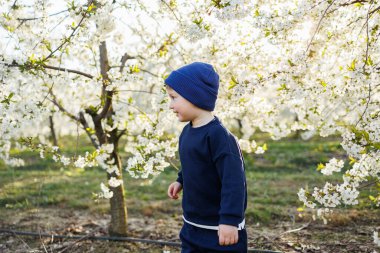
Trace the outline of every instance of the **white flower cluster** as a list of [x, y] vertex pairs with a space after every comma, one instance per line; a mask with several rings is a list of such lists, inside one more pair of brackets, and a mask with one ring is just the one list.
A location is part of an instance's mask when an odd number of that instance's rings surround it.
[[306, 191], [302, 188], [298, 193], [299, 200], [303, 202], [306, 207], [313, 208], [317, 207], [316, 201], [321, 206], [329, 207], [331, 208], [336, 207], [342, 204], [347, 205], [354, 205], [358, 204], [357, 198], [359, 195], [359, 191], [354, 187], [346, 183], [339, 185], [333, 185], [327, 182], [322, 190], [316, 187], [315, 186], [314, 191], [311, 196], [313, 197], [314, 201], [310, 201], [310, 197], [306, 196]]
[[81, 156], [78, 156], [77, 160], [74, 162], [74, 166], [78, 168], [83, 168], [87, 165], [86, 158]]
[[126, 170], [132, 177], [137, 178], [147, 178], [151, 175], [157, 175], [170, 165], [165, 159], [174, 157], [176, 149], [176, 140], [174, 139], [166, 141], [161, 141], [157, 139], [148, 139], [147, 137], [139, 136], [138, 139], [138, 144], [134, 147], [128, 147], [133, 152], [134, 156], [128, 159]]
[[207, 36], [208, 36], [212, 35], [212, 30], [210, 29], [213, 29], [212, 24], [210, 21], [203, 20], [203, 18], [199, 18], [194, 20], [190, 23], [183, 26], [182, 25], [181, 35], [182, 35], [187, 38], [190, 42], [194, 42], [203, 39]]
[[314, 188], [314, 192], [312, 195], [316, 201], [320, 203], [322, 206], [329, 207], [335, 207], [339, 205], [340, 204], [339, 197], [338, 193], [335, 190], [334, 186], [330, 183], [327, 182], [324, 187], [322, 190], [321, 188], [321, 190], [316, 187]]
[[103, 183], [101, 183], [100, 186], [102, 191], [99, 195], [99, 197], [109, 199], [113, 197], [113, 192]]
[[342, 160], [338, 160], [335, 158], [333, 158], [322, 168], [321, 173], [325, 175], [332, 175], [334, 171], [335, 172], [340, 172], [344, 165], [344, 161]]
[[355, 158], [359, 158], [364, 149], [363, 146], [358, 143], [357, 142], [355, 134], [350, 131], [345, 131], [342, 135], [343, 139], [341, 143], [341, 145], [346, 152], [347, 152], [349, 156], [351, 156]]
[[257, 154], [261, 154], [265, 153], [265, 148], [260, 146], [258, 147], [257, 148], [255, 152]]
[[120, 186], [123, 182], [123, 180], [122, 179], [118, 179], [114, 177], [111, 177], [108, 182], [110, 187], [114, 187], [113, 188]]
[[98, 37], [99, 42], [103, 41], [110, 37], [115, 29], [116, 28], [115, 17], [112, 13], [114, 10], [113, 11], [113, 6], [108, 0], [108, 2], [99, 8], [96, 12], [96, 13], [92, 19], [95, 21], [96, 25], [96, 32], [93, 36]]
[[374, 242], [376, 245], [376, 246], [380, 247], [380, 240], [378, 235], [378, 231], [374, 231], [373, 237], [374, 241]]
[[222, 8], [218, 8], [216, 14], [217, 18], [224, 21], [234, 19], [240, 19], [246, 16], [251, 13], [252, 13], [253, 6], [252, 1], [244, 0], [223, 0], [219, 1], [219, 6], [223, 6]]
[[238, 142], [241, 149], [242, 150], [246, 152], [250, 153], [257, 148], [257, 145], [255, 141], [254, 140], [250, 141], [245, 139], [239, 139]]
[[[167, 139], [164, 135], [163, 129], [163, 125], [167, 126], [173, 123], [166, 120], [169, 118], [163, 117], [158, 117], [168, 112], [166, 112], [159, 110], [156, 121], [149, 120], [141, 121], [142, 117], [136, 117], [136, 121], [135, 124], [140, 125], [140, 134], [133, 138], [130, 138], [126, 145], [125, 150], [133, 155], [128, 160], [126, 170], [132, 177], [138, 178], [140, 177], [147, 178], [151, 175], [157, 175], [170, 165], [166, 160], [174, 157], [177, 149], [177, 142], [176, 138]], [[145, 115], [150, 119], [152, 118]], [[136, 131], [138, 130], [136, 126]]]
[[316, 206], [316, 204], [309, 200], [307, 196], [306, 195], [306, 190], [302, 188], [301, 188], [298, 193], [299, 200], [303, 202], [305, 206], [309, 207], [310, 208], [315, 208]]

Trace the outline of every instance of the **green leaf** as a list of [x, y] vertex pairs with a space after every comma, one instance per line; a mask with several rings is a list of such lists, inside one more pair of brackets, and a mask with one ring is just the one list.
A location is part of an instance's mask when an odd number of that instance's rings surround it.
[[211, 55], [215, 55], [215, 53], [216, 53], [220, 50], [213, 44], [210, 50]]
[[277, 88], [277, 91], [283, 91], [281, 90], [287, 91], [290, 89], [285, 85], [287, 84], [281, 84], [280, 88]]
[[366, 63], [365, 61], [366, 65], [371, 66], [373, 65], [373, 62], [370, 56], [368, 56]]
[[173, 9], [177, 7], [177, 1], [175, 0], [170, 0], [169, 3], [169, 7], [170, 5], [171, 9]]
[[130, 70], [132, 73], [136, 73], [140, 72], [140, 70], [137, 65], [133, 65], [135, 66], [130, 66]]
[[380, 143], [378, 142], [374, 143], [372, 143], [372, 145], [375, 149], [380, 150]]
[[230, 85], [228, 86], [228, 90], [230, 90], [234, 88], [238, 83], [239, 85], [239, 82], [236, 78], [235, 76], [231, 76], [231, 79], [229, 83]]
[[4, 103], [5, 104], [10, 105], [10, 102], [12, 102], [11, 99], [14, 95], [14, 93], [10, 93], [8, 96], [3, 99], [0, 103]]
[[355, 158], [351, 157], [349, 157], [350, 162], [348, 163], [351, 165], [357, 162], [357, 160]]
[[46, 45], [45, 46], [48, 50], [48, 51], [52, 52], [51, 45], [51, 44], [48, 40], [44, 39], [42, 40], [42, 44]]
[[195, 19], [194, 18], [193, 23], [196, 24], [199, 28], [202, 22], [203, 22], [203, 18], [197, 18], [199, 19]]
[[361, 140], [359, 139], [364, 138], [369, 144], [370, 142], [369, 133], [367, 131], [363, 130], [359, 130], [357, 129], [353, 126], [352, 125], [351, 130], [355, 135], [355, 137], [357, 140]]
[[356, 59], [355, 58], [347, 68], [349, 71], [355, 71], [356, 67], [355, 68], [356, 63]]
[[288, 58], [288, 62], [291, 67], [297, 66], [289, 59]]
[[330, 40], [332, 38], [333, 34], [329, 31], [327, 33], [328, 40]]
[[327, 83], [325, 81], [321, 80], [319, 80], [321, 85], [324, 87], [328, 86], [327, 85]]
[[90, 3], [92, 4], [88, 7], [87, 11], [90, 12], [95, 8], [96, 8], [96, 4], [95, 6], [94, 3]]

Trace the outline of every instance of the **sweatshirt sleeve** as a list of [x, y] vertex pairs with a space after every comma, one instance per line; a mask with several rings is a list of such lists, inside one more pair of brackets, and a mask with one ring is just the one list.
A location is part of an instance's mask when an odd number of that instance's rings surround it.
[[[183, 187], [183, 181], [182, 172], [182, 168], [181, 168], [178, 173], [178, 175], [176, 181], [179, 182]], [[179, 143], [178, 150], [181, 144], [182, 134], [181, 132], [179, 139]]]
[[243, 159], [237, 142], [234, 136], [226, 129], [222, 126], [218, 125], [210, 134], [209, 139], [212, 158], [217, 170], [221, 183], [221, 200], [219, 214], [219, 224], [223, 224], [237, 226], [244, 218], [244, 208], [246, 196], [246, 184]]
[[179, 182], [183, 187], [183, 185], [182, 170], [182, 168], [178, 173], [178, 175], [176, 181]]

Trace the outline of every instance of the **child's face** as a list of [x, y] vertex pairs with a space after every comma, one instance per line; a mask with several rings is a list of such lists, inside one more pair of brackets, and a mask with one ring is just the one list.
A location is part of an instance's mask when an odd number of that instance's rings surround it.
[[170, 107], [169, 107], [177, 116], [179, 121], [182, 122], [186, 122], [191, 121], [198, 116], [199, 111], [198, 107], [197, 107], [177, 93], [177, 92], [170, 87], [166, 85], [166, 89], [171, 101], [170, 102]]

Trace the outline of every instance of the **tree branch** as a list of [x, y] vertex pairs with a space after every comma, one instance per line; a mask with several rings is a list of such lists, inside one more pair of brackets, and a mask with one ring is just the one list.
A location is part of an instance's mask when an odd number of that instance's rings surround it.
[[358, 189], [362, 189], [375, 184], [379, 183], [379, 180], [375, 180], [359, 187], [358, 188]]
[[[66, 72], [73, 73], [84, 76], [88, 78], [92, 79], [95, 77], [91, 75], [80, 71], [66, 68], [58, 67], [43, 64], [41, 65], [37, 65], [43, 68], [48, 69], [56, 70]], [[3, 64], [8, 67], [26, 67], [26, 69], [31, 69], [33, 68], [32, 66], [28, 66], [17, 64], [19, 63], [13, 62], [12, 64], [2, 63], [0, 61], [0, 64]]]
[[[48, 59], [53, 56], [54, 53], [63, 47], [66, 43], [70, 41], [70, 40], [74, 35], [74, 34], [81, 25], [84, 20], [85, 19], [87, 15], [86, 14], [82, 14], [82, 17], [80, 21], [77, 26], [73, 29], [72, 33], [70, 34], [68, 38], [65, 38], [63, 42], [54, 50], [46, 57], [42, 60], [42, 62], [46, 61]], [[93, 0], [90, 0], [88, 4], [90, 6], [92, 4]]]
[[[23, 21], [21, 22], [36, 20], [44, 18], [42, 17], [38, 17], [34, 18], [17, 18], [18, 21]], [[63, 10], [59, 12], [48, 15], [49, 17], [61, 14], [61, 13], [68, 12], [67, 8], [66, 10]]]
[[110, 83], [110, 80], [108, 74], [108, 70], [110, 69], [108, 59], [106, 43], [104, 40], [99, 47], [100, 53], [100, 61], [101, 73], [103, 80], [102, 97], [102, 101], [104, 98], [104, 105], [102, 110], [99, 114], [95, 116], [94, 121], [98, 122], [99, 121], [105, 117], [110, 109], [112, 104], [113, 91], [107, 91], [106, 88]]
[[161, 0], [161, 2], [162, 2], [167, 6], [174, 16], [179, 23], [182, 24], [181, 20], [178, 18], [174, 11], [170, 6], [165, 0]]
[[370, 16], [377, 11], [379, 11], [380, 10], [380, 6], [379, 6], [370, 12], [369, 13]]
[[70, 118], [74, 120], [75, 121], [80, 121], [80, 119], [66, 110], [56, 99], [55, 95], [51, 92], [50, 93], [53, 98], [52, 99], [48, 98], [47, 99], [53, 103], [53, 104], [57, 106], [59, 110]]
[[136, 92], [145, 93], [158, 95], [158, 93], [153, 92], [149, 91], [139, 90], [124, 89], [122, 90], [117, 90], [117, 92]]
[[83, 112], [81, 112], [79, 113], [79, 117], [77, 117], [67, 111], [62, 105], [57, 102], [55, 97], [51, 92], [51, 94], [54, 98], [52, 99], [48, 98], [49, 102], [50, 101], [58, 107], [60, 111], [75, 121], [80, 122], [83, 127], [84, 130], [89, 137], [91, 141], [95, 148], [99, 149], [99, 145], [97, 142], [93, 137], [89, 130], [90, 129], [88, 124], [84, 116]]
[[352, 5], [356, 3], [366, 3], [369, 1], [363, 0], [355, 0], [351, 2], [349, 2], [349, 1], [345, 3], [339, 4], [339, 6], [347, 6]]
[[149, 74], [155, 77], [159, 78], [160, 76], [149, 71], [145, 69], [142, 69], [140, 68], [141, 71]]
[[73, 73], [84, 76], [88, 78], [92, 79], [95, 77], [90, 74], [85, 73], [80, 71], [66, 68], [58, 67], [47, 65], [45, 65], [41, 66], [47, 69], [50, 69], [67, 72], [72, 73]]
[[324, 18], [329, 8], [334, 4], [335, 0], [333, 0], [328, 6], [325, 10], [323, 14], [322, 15], [322, 16], [319, 21], [316, 29], [310, 41], [307, 46], [305, 53], [307, 56], [307, 53], [310, 47], [312, 42], [314, 39], [314, 38], [318, 31], [322, 22], [322, 21]]
[[127, 54], [129, 53], [126, 53], [122, 56], [121, 61], [120, 72], [122, 72], [125, 66], [127, 60], [131, 59], [135, 59], [137, 57], [134, 57]]
[[112, 103], [112, 99], [113, 93], [112, 91], [106, 91], [105, 94], [105, 102], [104, 106], [102, 110], [94, 119], [94, 121], [99, 121], [104, 118], [105, 118], [108, 112], [111, 107]]
[[119, 141], [122, 136], [126, 133], [127, 129], [125, 129], [121, 131], [116, 137], [117, 141]]
[[79, 114], [79, 120], [83, 127], [85, 131], [89, 137], [92, 143], [96, 149], [99, 149], [100, 147], [98, 143], [93, 137], [89, 130], [90, 127], [89, 126], [84, 116], [84, 113], [81, 111]]

